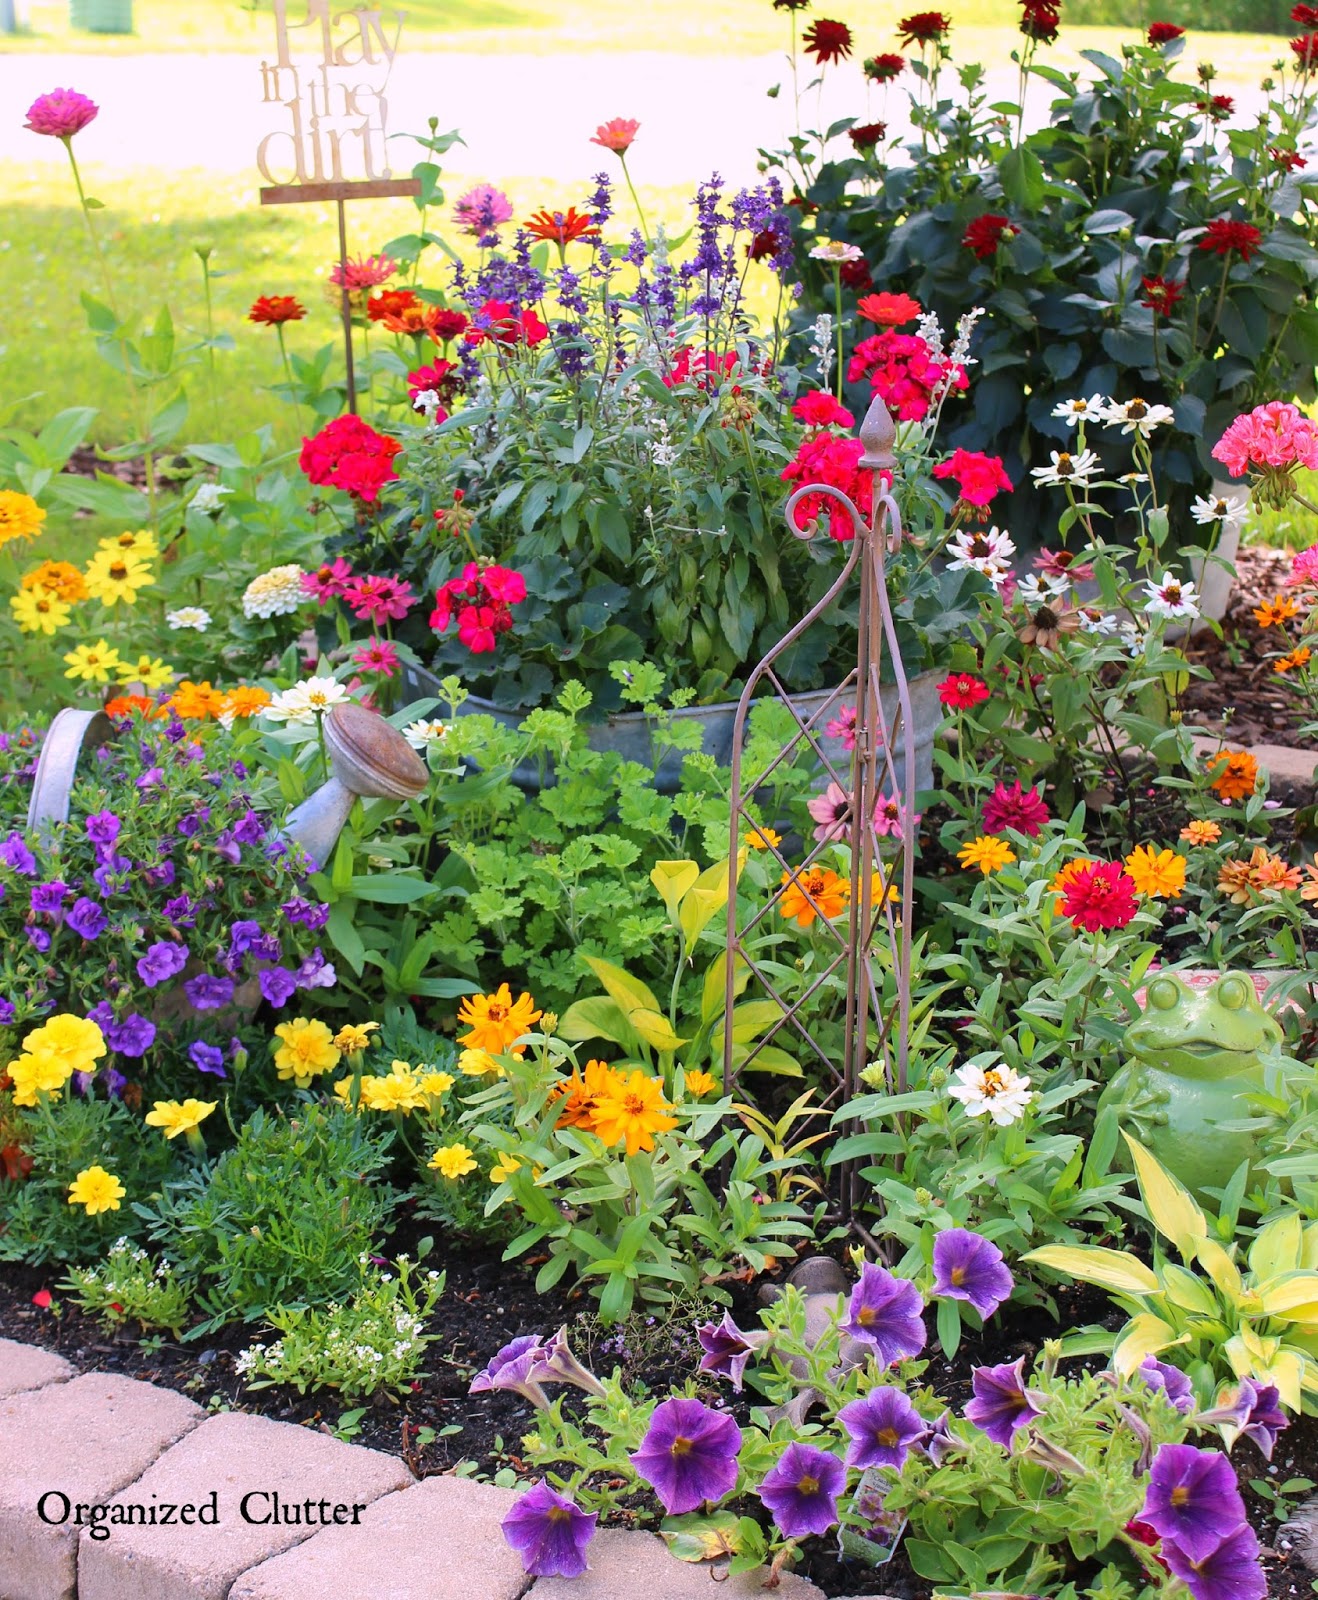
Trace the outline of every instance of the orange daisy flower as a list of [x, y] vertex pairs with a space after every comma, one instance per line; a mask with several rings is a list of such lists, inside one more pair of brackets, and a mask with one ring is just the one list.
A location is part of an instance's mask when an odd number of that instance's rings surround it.
[[1222, 829], [1216, 822], [1195, 819], [1188, 823], [1180, 832], [1180, 840], [1192, 845], [1208, 845], [1216, 842], [1222, 837]]
[[219, 714], [223, 706], [223, 695], [213, 687], [207, 679], [197, 683], [185, 679], [175, 688], [165, 705], [183, 720], [206, 720]]

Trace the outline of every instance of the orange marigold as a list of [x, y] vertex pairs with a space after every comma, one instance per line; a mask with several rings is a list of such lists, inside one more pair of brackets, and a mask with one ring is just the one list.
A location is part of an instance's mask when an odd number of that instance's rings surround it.
[[107, 701], [104, 707], [105, 713], [112, 717], [138, 715], [148, 719], [162, 719], [166, 714], [165, 710], [148, 696], [134, 693], [118, 695]]
[[77, 567], [66, 561], [47, 560], [25, 573], [20, 580], [22, 590], [34, 590], [60, 599], [71, 605], [87, 598], [87, 589], [83, 574]]
[[460, 1044], [495, 1055], [510, 1053], [520, 1058], [526, 1047], [513, 1044], [520, 1036], [527, 1033], [542, 1014], [529, 994], [524, 991], [514, 1003], [509, 986], [505, 981], [492, 995], [476, 995], [464, 999], [458, 1013], [458, 1021], [470, 1030], [460, 1038]]
[[844, 908], [849, 891], [847, 883], [832, 869], [814, 866], [797, 873], [794, 881], [791, 873], [784, 871], [780, 881], [788, 886], [781, 895], [779, 910], [784, 919], [796, 921], [800, 927], [808, 927], [820, 916], [830, 920], [840, 914]]
[[178, 717], [185, 720], [206, 720], [219, 714], [222, 708], [224, 696], [207, 679], [199, 683], [183, 679], [164, 704]]
[[1235, 799], [1246, 799], [1254, 793], [1258, 776], [1258, 763], [1254, 756], [1247, 752], [1226, 750], [1208, 758], [1208, 769], [1210, 773], [1210, 786], [1225, 804]]

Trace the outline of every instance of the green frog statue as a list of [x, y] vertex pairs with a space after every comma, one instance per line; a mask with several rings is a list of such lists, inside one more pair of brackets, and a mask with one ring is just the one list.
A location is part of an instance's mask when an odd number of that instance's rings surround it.
[[1114, 1106], [1121, 1126], [1138, 1138], [1200, 1201], [1214, 1205], [1207, 1191], [1224, 1187], [1242, 1161], [1252, 1158], [1256, 1143], [1249, 1133], [1222, 1133], [1221, 1125], [1252, 1114], [1242, 1095], [1265, 1087], [1260, 1053], [1281, 1042], [1282, 1026], [1261, 1005], [1252, 979], [1240, 973], [1226, 973], [1204, 990], [1193, 990], [1172, 973], [1156, 975], [1148, 984], [1145, 1009], [1126, 1031], [1124, 1044], [1131, 1058], [1115, 1075], [1099, 1100], [1099, 1110]]

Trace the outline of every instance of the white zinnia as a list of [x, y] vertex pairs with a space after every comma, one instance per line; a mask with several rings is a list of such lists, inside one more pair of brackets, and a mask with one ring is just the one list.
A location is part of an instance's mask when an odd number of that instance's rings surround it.
[[1089, 479], [1100, 467], [1099, 459], [1093, 450], [1086, 449], [1076, 454], [1054, 451], [1050, 452], [1050, 464], [1045, 467], [1031, 469], [1031, 476], [1042, 486], [1060, 486], [1072, 483], [1086, 485]]
[[202, 483], [189, 503], [189, 509], [205, 514], [218, 513], [223, 507], [223, 497], [234, 492], [230, 487], [208, 483]]
[[1031, 1098], [1029, 1077], [1021, 1075], [1006, 1065], [999, 1063], [990, 1067], [966, 1066], [957, 1069], [955, 1076], [960, 1082], [948, 1090], [949, 1096], [962, 1102], [968, 1116], [977, 1117], [987, 1114], [996, 1126], [1007, 1127], [1022, 1118]]
[[1106, 404], [1105, 398], [1098, 393], [1087, 398], [1082, 397], [1062, 402], [1053, 408], [1051, 415], [1066, 422], [1070, 426], [1075, 426], [1082, 421], [1101, 420]]
[[1248, 501], [1245, 497], [1211, 496], [1202, 496], [1195, 499], [1190, 509], [1196, 523], [1205, 526], [1220, 523], [1225, 532], [1243, 521], [1248, 509]]
[[1105, 426], [1120, 426], [1122, 433], [1137, 433], [1147, 439], [1158, 426], [1171, 423], [1174, 416], [1172, 409], [1166, 405], [1150, 404], [1138, 397], [1124, 402], [1109, 401], [1105, 407], [1101, 419]]
[[192, 629], [203, 633], [210, 625], [212, 620], [211, 613], [199, 606], [184, 606], [166, 613], [165, 619], [171, 630]]
[[1171, 619], [1193, 619], [1199, 616], [1199, 597], [1192, 582], [1184, 582], [1165, 572], [1160, 581], [1146, 583], [1146, 610], [1156, 615]]
[[416, 750], [423, 750], [444, 740], [447, 733], [446, 725], [442, 721], [420, 719], [405, 726], [402, 731], [407, 742]]
[[271, 569], [257, 577], [247, 586], [242, 598], [242, 609], [248, 618], [268, 618], [278, 615], [292, 614], [310, 597], [302, 587], [303, 569], [297, 563], [289, 563]]

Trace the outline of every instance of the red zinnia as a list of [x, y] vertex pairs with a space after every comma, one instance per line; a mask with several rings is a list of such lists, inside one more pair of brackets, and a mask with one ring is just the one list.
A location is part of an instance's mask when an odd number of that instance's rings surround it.
[[1141, 282], [1144, 294], [1140, 304], [1158, 315], [1166, 316], [1183, 296], [1184, 280], [1168, 280], [1160, 275], [1142, 277]]
[[1318, 34], [1311, 33], [1298, 36], [1290, 41], [1290, 47], [1297, 57], [1301, 69], [1306, 72], [1311, 70], [1318, 58]]
[[1024, 792], [1018, 779], [1009, 787], [999, 781], [983, 809], [983, 825], [986, 833], [999, 834], [1009, 828], [1032, 838], [1037, 837], [1043, 824], [1049, 820], [1049, 812], [1037, 787]]
[[1012, 490], [1013, 486], [1005, 471], [1001, 458], [957, 447], [950, 458], [934, 467], [932, 476], [939, 479], [954, 479], [958, 485], [960, 499], [968, 505], [980, 508], [987, 507], [998, 492]]
[[858, 151], [872, 150], [887, 131], [887, 124], [882, 121], [853, 127], [849, 131], [849, 137]]
[[1015, 235], [1018, 231], [1003, 214], [987, 213], [971, 221], [968, 225], [962, 240], [962, 246], [971, 249], [980, 260], [989, 259], [995, 255], [1002, 240]]
[[866, 78], [872, 81], [883, 83], [893, 80], [905, 70], [907, 62], [904, 56], [896, 53], [882, 53], [864, 60], [863, 71]]
[[853, 36], [849, 26], [841, 22], [825, 19], [821, 19], [814, 22], [802, 37], [803, 48], [822, 66], [848, 58], [851, 50]]
[[406, 311], [419, 307], [421, 303], [411, 289], [384, 290], [381, 294], [369, 298], [367, 304], [367, 314], [370, 321], [379, 322], [388, 317], [399, 317]]
[[917, 13], [901, 20], [898, 26], [899, 39], [903, 45], [920, 44], [940, 41], [950, 31], [951, 19], [939, 11]]
[[541, 210], [533, 214], [524, 225], [526, 231], [534, 237], [556, 244], [561, 248], [579, 239], [599, 237], [599, 229], [593, 216], [577, 212], [576, 207], [570, 206], [566, 212]]
[[1149, 25], [1147, 36], [1150, 45], [1159, 46], [1169, 43], [1184, 36], [1186, 30], [1182, 27], [1171, 23], [1155, 21]]
[[1262, 240], [1262, 232], [1252, 225], [1221, 217], [1210, 222], [1198, 242], [1199, 250], [1225, 256], [1234, 251], [1238, 252], [1243, 260], [1248, 262]]
[[1019, 0], [1023, 8], [1020, 30], [1026, 37], [1041, 43], [1050, 44], [1056, 41], [1059, 33], [1060, 16], [1057, 7], [1044, 0]]
[[457, 364], [442, 358], [408, 373], [407, 379], [410, 399], [415, 401], [418, 395], [427, 391], [434, 391], [442, 401], [450, 401], [463, 388], [463, 381]]
[[1135, 884], [1119, 862], [1096, 862], [1086, 866], [1069, 878], [1061, 907], [1062, 912], [1078, 928], [1088, 932], [1123, 928], [1130, 923], [1138, 909]]
[[938, 695], [942, 704], [959, 711], [969, 710], [990, 697], [990, 691], [986, 683], [978, 677], [965, 673], [951, 674], [938, 687]]
[[857, 311], [860, 316], [882, 326], [891, 327], [901, 326], [919, 316], [924, 308], [917, 300], [907, 294], [882, 291], [862, 298], [857, 305]]
[[1224, 120], [1234, 113], [1234, 101], [1231, 96], [1223, 95], [1215, 95], [1209, 100], [1201, 100], [1196, 102], [1196, 108], [1200, 111], [1206, 113], [1215, 120]]
[[437, 307], [431, 320], [431, 333], [438, 343], [446, 343], [462, 335], [468, 326], [469, 320], [465, 314], [459, 311]]
[[52, 1303], [52, 1294], [50, 1290], [44, 1288], [37, 1291], [32, 1297], [32, 1304], [42, 1310], [49, 1309]]
[[306, 315], [306, 310], [294, 296], [261, 296], [252, 304], [247, 320], [259, 325], [278, 326], [284, 323], [303, 319]]

